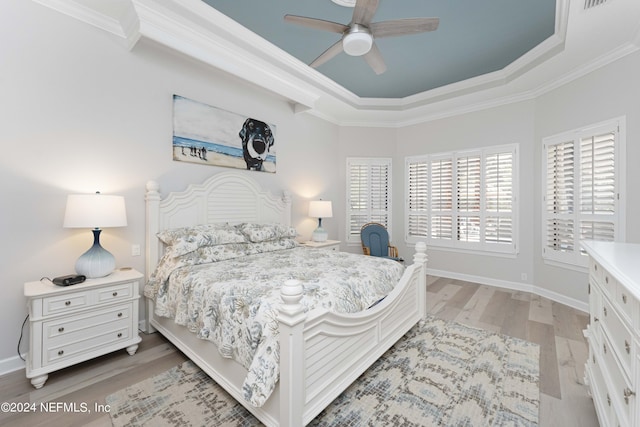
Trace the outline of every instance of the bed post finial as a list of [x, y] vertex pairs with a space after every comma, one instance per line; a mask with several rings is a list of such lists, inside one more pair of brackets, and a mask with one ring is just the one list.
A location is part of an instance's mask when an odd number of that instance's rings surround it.
[[281, 289], [281, 297], [283, 301], [278, 317], [279, 323], [280, 357], [280, 427], [297, 427], [303, 425], [304, 392], [305, 388], [304, 379], [304, 351], [303, 328], [306, 317], [301, 301], [303, 294], [303, 286], [299, 280], [291, 279], [285, 282]]
[[427, 248], [427, 247], [425, 242], [417, 242], [415, 246], [415, 251], [416, 251], [413, 259], [414, 263], [419, 263], [423, 265], [426, 270], [427, 256], [426, 252]]

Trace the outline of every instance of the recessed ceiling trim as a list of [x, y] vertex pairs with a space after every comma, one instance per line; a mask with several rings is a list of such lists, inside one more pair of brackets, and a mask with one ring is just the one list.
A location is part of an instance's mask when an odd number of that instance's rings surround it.
[[[582, 63], [562, 75], [554, 74], [536, 88], [531, 87], [527, 72], [564, 49], [570, 0], [556, 0], [556, 33], [530, 52], [501, 70], [461, 82], [407, 97], [394, 99], [360, 98], [320, 73], [199, 0], [124, 0], [132, 12], [116, 18], [91, 8], [94, 0], [33, 0], [41, 4], [133, 42], [143, 36], [263, 88], [290, 102], [295, 112], [305, 112], [340, 125], [396, 127], [414, 124], [528, 99], [567, 83], [615, 60], [638, 50], [640, 46], [640, 27], [635, 27], [631, 42], [587, 63]], [[525, 77], [525, 84], [518, 83], [521, 77]]]
[[304, 83], [292, 76], [285, 74], [278, 68], [261, 58], [245, 55], [242, 45], [232, 44], [228, 37], [223, 37], [200, 24], [211, 21], [206, 15], [218, 13], [201, 2], [186, 2], [164, 1], [164, 6], [160, 6], [157, 0], [132, 0], [140, 23], [139, 31], [142, 36], [162, 44], [261, 87], [295, 103], [313, 108], [320, 95], [307, 89]]

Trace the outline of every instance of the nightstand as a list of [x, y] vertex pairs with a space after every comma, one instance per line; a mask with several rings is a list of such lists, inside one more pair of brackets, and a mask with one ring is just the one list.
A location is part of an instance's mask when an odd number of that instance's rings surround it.
[[125, 348], [131, 356], [136, 352], [141, 339], [138, 333], [138, 306], [140, 281], [144, 276], [132, 268], [115, 271], [106, 277], [95, 279], [89, 279], [80, 284], [64, 287], [55, 285], [47, 279], [25, 283], [24, 294], [28, 301], [30, 336], [30, 347], [26, 363], [26, 374], [35, 388], [40, 389], [48, 378], [49, 373], [110, 352]]
[[332, 240], [327, 240], [323, 242], [306, 241], [301, 243], [304, 246], [308, 248], [317, 248], [336, 251], [339, 251], [340, 247], [340, 241]]

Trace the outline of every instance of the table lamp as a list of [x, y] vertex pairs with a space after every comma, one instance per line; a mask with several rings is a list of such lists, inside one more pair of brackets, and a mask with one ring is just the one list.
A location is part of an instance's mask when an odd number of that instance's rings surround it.
[[112, 195], [103, 195], [97, 192], [93, 194], [68, 195], [63, 227], [68, 228], [92, 228], [94, 239], [93, 246], [78, 259], [75, 265], [76, 272], [89, 278], [103, 277], [111, 273], [115, 268], [115, 257], [100, 245], [99, 237], [101, 232], [101, 228], [127, 226], [127, 221], [124, 197]]
[[331, 201], [317, 200], [319, 201], [310, 201], [309, 206], [309, 216], [318, 218], [318, 226], [312, 234], [312, 241], [317, 242], [325, 242], [328, 238], [328, 234], [322, 227], [322, 218], [328, 218], [332, 217], [332, 205]]

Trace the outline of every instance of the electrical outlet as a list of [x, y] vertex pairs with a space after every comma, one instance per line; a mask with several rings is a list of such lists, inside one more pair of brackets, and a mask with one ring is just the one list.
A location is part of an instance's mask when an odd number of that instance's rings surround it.
[[131, 255], [134, 256], [140, 256], [141, 254], [141, 248], [139, 244], [133, 244], [131, 247]]
[[521, 273], [521, 280], [523, 281], [527, 281], [528, 275], [527, 277], [527, 273]]

